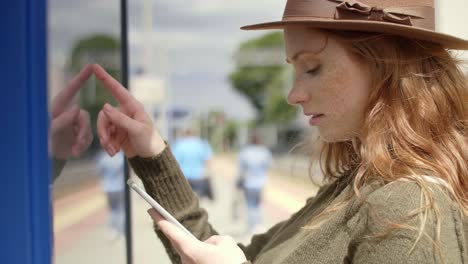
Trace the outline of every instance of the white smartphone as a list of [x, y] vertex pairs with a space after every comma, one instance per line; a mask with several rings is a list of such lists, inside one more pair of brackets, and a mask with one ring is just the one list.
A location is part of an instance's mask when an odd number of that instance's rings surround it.
[[126, 183], [135, 191], [154, 208], [167, 220], [178, 227], [188, 235], [198, 240], [192, 233], [188, 230], [179, 222], [166, 210], [157, 202], [143, 189], [136, 184], [133, 180], [129, 179]]

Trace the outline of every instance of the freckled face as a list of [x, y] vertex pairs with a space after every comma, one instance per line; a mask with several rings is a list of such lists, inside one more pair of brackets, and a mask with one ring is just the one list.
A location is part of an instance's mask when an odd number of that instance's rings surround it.
[[309, 125], [317, 126], [322, 140], [329, 142], [334, 142], [348, 140], [355, 137], [359, 137], [363, 119], [363, 115], [371, 87], [371, 76], [369, 66], [347, 51], [344, 45], [330, 36], [328, 37], [319, 31], [298, 27], [289, 27], [284, 30], [285, 44], [287, 59], [294, 67], [294, 83], [287, 99], [289, 104], [300, 105], [303, 109], [304, 114], [310, 118]]

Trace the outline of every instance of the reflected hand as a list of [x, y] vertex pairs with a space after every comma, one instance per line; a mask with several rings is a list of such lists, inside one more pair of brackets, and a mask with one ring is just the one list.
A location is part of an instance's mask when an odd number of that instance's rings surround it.
[[92, 69], [91, 65], [87, 65], [75, 76], [65, 89], [61, 90], [53, 99], [51, 112], [52, 116], [50, 131], [50, 149], [52, 156], [58, 159], [66, 159], [71, 156], [76, 157], [80, 156], [89, 146], [92, 142], [93, 136], [90, 123], [90, 116], [88, 112], [80, 108], [75, 104], [71, 104], [74, 96], [80, 88], [89, 78], [92, 73]]
[[150, 209], [148, 212], [154, 221], [157, 223], [161, 230], [171, 242], [173, 246], [179, 254], [183, 264], [209, 264], [213, 263], [226, 264], [240, 264], [246, 261], [245, 255], [232, 238], [228, 236], [213, 236], [203, 242], [197, 240], [191, 237], [186, 234], [176, 226], [166, 220], [154, 209]]
[[98, 64], [93, 65], [94, 72], [97, 78], [111, 93], [117, 100], [120, 106], [116, 108], [106, 103], [98, 114], [97, 129], [101, 146], [106, 150], [109, 155], [114, 156], [121, 148], [127, 157], [131, 158], [135, 156], [146, 157], [150, 157], [155, 156], [164, 150], [165, 144], [159, 133], [154, 127], [151, 119], [144, 109], [143, 105], [138, 101], [116, 80], [110, 75]]

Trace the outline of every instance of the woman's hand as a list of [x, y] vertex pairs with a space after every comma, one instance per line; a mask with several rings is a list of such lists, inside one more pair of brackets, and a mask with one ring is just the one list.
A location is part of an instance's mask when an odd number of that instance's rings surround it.
[[227, 236], [213, 236], [203, 242], [197, 240], [191, 237], [186, 234], [176, 226], [166, 220], [154, 209], [151, 209], [147, 211], [156, 223], [157, 223], [161, 230], [170, 241], [181, 257], [182, 263], [187, 264], [210, 264], [214, 263], [221, 264], [240, 264], [245, 262], [246, 258], [242, 251], [231, 237]]
[[93, 136], [90, 123], [90, 118], [89, 114], [86, 110], [80, 109], [78, 105], [72, 103], [74, 97], [83, 84], [88, 80], [93, 70], [91, 65], [86, 65], [70, 82], [67, 86], [56, 95], [52, 101], [51, 106], [50, 148], [51, 155], [58, 159], [66, 159], [71, 156], [78, 157], [87, 149], [93, 140]]
[[93, 65], [94, 72], [97, 78], [111, 93], [117, 100], [120, 106], [116, 108], [106, 103], [98, 114], [97, 129], [99, 138], [101, 145], [109, 155], [114, 156], [121, 148], [127, 157], [131, 158], [135, 156], [146, 157], [151, 157], [156, 155], [164, 150], [165, 144], [157, 130], [153, 126], [152, 120], [145, 111], [143, 105], [139, 102], [117, 81], [110, 75], [98, 64]]

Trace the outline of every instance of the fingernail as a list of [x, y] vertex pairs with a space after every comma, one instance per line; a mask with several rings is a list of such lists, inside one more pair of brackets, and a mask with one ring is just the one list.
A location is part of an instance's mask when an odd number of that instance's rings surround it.
[[151, 209], [148, 209], [147, 212], [150, 217], [153, 218], [153, 216], [151, 212]]
[[153, 219], [156, 215], [156, 212], [153, 208], [149, 208], [147, 211], [147, 212]]

